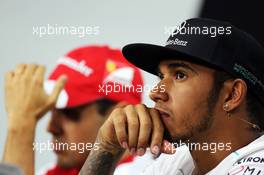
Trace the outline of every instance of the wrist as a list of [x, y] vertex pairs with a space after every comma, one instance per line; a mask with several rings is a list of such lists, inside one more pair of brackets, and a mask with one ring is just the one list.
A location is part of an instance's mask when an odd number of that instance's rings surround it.
[[31, 130], [35, 128], [37, 123], [36, 117], [29, 114], [27, 115], [22, 113], [18, 114], [19, 113], [8, 114], [8, 130], [9, 130], [13, 131], [26, 129], [26, 130], [30, 129]]
[[36, 129], [36, 125], [30, 124], [32, 125], [23, 124], [21, 125], [9, 125], [8, 127], [7, 134], [7, 138], [11, 144], [16, 145], [16, 146], [23, 145], [26, 147], [27, 144], [28, 148], [33, 149], [30, 147], [32, 147], [35, 137]]
[[94, 151], [100, 150], [101, 151], [108, 152], [115, 156], [117, 156], [122, 155], [125, 151], [126, 150], [122, 148], [122, 147], [114, 145], [110, 143], [104, 142], [99, 138], [97, 138], [96, 141], [96, 143], [100, 144], [98, 145], [98, 149]]

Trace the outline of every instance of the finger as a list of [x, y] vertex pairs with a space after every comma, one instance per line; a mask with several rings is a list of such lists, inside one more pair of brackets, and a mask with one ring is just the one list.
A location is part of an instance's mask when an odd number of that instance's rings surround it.
[[148, 144], [150, 139], [152, 128], [152, 121], [148, 111], [144, 105], [137, 105], [136, 108], [137, 113], [138, 113], [140, 125], [139, 132], [138, 143], [137, 148], [137, 155], [141, 156], [144, 155], [145, 151], [146, 151], [146, 147], [148, 147]]
[[174, 154], [176, 151], [176, 149], [174, 145], [168, 141], [167, 140], [163, 140], [161, 148], [161, 152], [167, 154]]
[[35, 64], [28, 64], [25, 69], [23, 75], [26, 76], [32, 77], [34, 74], [37, 68], [37, 65]]
[[113, 123], [115, 130], [117, 139], [120, 145], [125, 149], [127, 149], [128, 148], [127, 135], [126, 125], [127, 121], [125, 115], [125, 114], [121, 108], [116, 108], [116, 109], [113, 113], [114, 117], [113, 118]]
[[15, 75], [18, 76], [22, 75], [23, 74], [25, 69], [26, 69], [26, 64], [18, 64], [16, 67], [15, 71]]
[[56, 83], [52, 92], [49, 98], [49, 104], [53, 106], [54, 104], [55, 106], [58, 97], [61, 91], [64, 87], [67, 80], [67, 77], [65, 75], [61, 75], [63, 76], [60, 76], [56, 82]]
[[36, 80], [37, 81], [42, 84], [43, 84], [45, 72], [46, 70], [45, 66], [40, 65], [40, 66], [37, 67], [34, 75]]
[[151, 141], [150, 149], [153, 154], [158, 155], [160, 152], [162, 142], [163, 138], [164, 131], [164, 127], [160, 118], [158, 111], [156, 109], [150, 108], [149, 110], [153, 125]]
[[123, 109], [125, 109], [125, 113], [127, 117], [128, 133], [128, 143], [130, 150], [131, 153], [134, 155], [137, 147], [138, 138], [139, 128], [139, 123], [138, 116], [136, 110], [135, 110], [133, 105], [128, 105]]
[[5, 78], [6, 84], [8, 80], [9, 82], [14, 76], [14, 72], [12, 71], [10, 71], [5, 74]]
[[12, 71], [8, 72], [5, 74], [5, 91], [7, 91], [10, 87], [11, 86], [13, 81], [12, 81], [14, 76], [14, 72]]

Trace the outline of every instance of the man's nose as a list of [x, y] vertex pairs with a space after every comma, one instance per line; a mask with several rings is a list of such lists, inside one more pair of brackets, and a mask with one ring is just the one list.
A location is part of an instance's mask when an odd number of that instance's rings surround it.
[[52, 111], [51, 117], [47, 127], [47, 131], [51, 133], [51, 134], [56, 136], [62, 134], [63, 130], [62, 127], [61, 114], [58, 114], [60, 113], [56, 111]]
[[154, 102], [163, 101], [165, 102], [166, 101], [170, 98], [169, 97], [167, 93], [167, 85], [162, 82], [164, 81], [160, 81], [151, 91], [149, 94], [149, 96]]

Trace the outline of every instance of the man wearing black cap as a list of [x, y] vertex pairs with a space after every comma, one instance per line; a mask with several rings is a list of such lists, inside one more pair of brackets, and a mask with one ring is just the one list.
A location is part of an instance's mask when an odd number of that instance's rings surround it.
[[[133, 64], [142, 69], [160, 77], [160, 81], [150, 94], [150, 98], [155, 102], [155, 108], [148, 108], [144, 105], [128, 106], [114, 110], [108, 119], [101, 128], [97, 136], [97, 140], [100, 144], [99, 149], [92, 151], [81, 171], [80, 175], [111, 174], [117, 161], [126, 148], [138, 155], [143, 155], [147, 147], [150, 147], [151, 152], [157, 155], [161, 153], [174, 154], [176, 161], [158, 160], [143, 173], [148, 174], [217, 174], [221, 175], [230, 174], [244, 174], [259, 175], [264, 173], [264, 137], [262, 133], [264, 126], [264, 70], [264, 50], [256, 40], [246, 33], [228, 23], [209, 19], [195, 18], [184, 22], [170, 36], [165, 47], [148, 44], [131, 44], [123, 47], [123, 54]], [[178, 150], [183, 144], [189, 148], [191, 156], [177, 154]]]

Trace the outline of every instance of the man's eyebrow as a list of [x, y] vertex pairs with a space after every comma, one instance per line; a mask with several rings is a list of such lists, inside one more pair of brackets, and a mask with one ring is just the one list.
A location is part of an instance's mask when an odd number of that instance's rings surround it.
[[198, 74], [197, 71], [195, 71], [192, 67], [185, 63], [181, 62], [176, 62], [178, 63], [170, 63], [166, 66], [170, 69], [182, 67], [187, 69], [197, 74]]
[[[175, 63], [170, 63], [167, 65], [168, 69], [173, 69], [181, 67], [185, 68], [195, 73], [196, 74], [197, 74], [199, 73], [192, 68], [192, 67], [185, 63], [181, 62], [173, 62]], [[160, 69], [159, 67], [156, 69], [157, 75], [161, 80], [163, 76], [163, 74]]]

